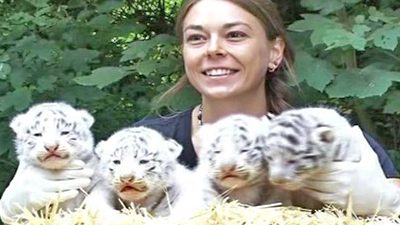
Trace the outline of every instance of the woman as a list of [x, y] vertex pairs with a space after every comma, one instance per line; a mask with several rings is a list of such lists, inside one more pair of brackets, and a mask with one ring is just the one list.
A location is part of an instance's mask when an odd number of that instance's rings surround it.
[[[197, 143], [194, 135], [203, 123], [212, 123], [229, 114], [242, 113], [260, 117], [268, 112], [279, 113], [288, 108], [286, 80], [292, 74], [293, 52], [287, 40], [283, 24], [273, 3], [268, 0], [189, 0], [185, 2], [177, 21], [177, 34], [181, 41], [186, 74], [165, 96], [172, 95], [180, 88], [189, 83], [203, 96], [201, 105], [169, 117], [142, 120], [134, 125], [143, 125], [157, 129], [165, 135], [174, 138], [184, 146], [184, 150], [180, 157], [180, 162], [192, 168], [197, 164], [198, 149], [193, 148]], [[397, 175], [392, 163], [382, 148], [368, 137], [369, 145], [365, 140], [361, 132], [359, 137], [364, 145], [359, 147], [367, 150], [361, 163], [338, 162], [311, 180], [307, 192], [321, 201], [335, 204], [345, 208], [349, 193], [358, 193], [353, 199], [355, 212], [361, 214], [375, 214], [376, 207], [369, 207], [369, 203], [379, 202], [382, 215], [400, 211], [400, 195], [398, 190], [385, 176], [381, 167], [384, 169], [386, 176], [392, 177]], [[4, 222], [11, 223], [21, 212], [16, 205], [38, 210], [57, 196], [56, 187], [62, 187], [63, 199], [72, 198], [78, 189], [87, 185], [91, 173], [79, 163], [74, 167], [59, 174], [31, 173], [35, 168], [19, 168], [13, 180], [2, 196], [0, 207], [0, 216]], [[24, 179], [38, 179], [37, 185], [29, 188], [23, 185]], [[381, 166], [376, 156], [371, 147], [375, 150], [381, 161]], [[357, 179], [347, 179], [358, 173]]]
[[[242, 113], [260, 117], [270, 112], [277, 114], [288, 108], [287, 98], [288, 88], [285, 84], [287, 78], [293, 75], [292, 69], [294, 57], [292, 49], [288, 42], [283, 24], [274, 4], [268, 0], [188, 0], [183, 5], [176, 24], [177, 35], [181, 43], [186, 74], [180, 80], [165, 96], [170, 96], [189, 83], [201, 94], [202, 99], [201, 104], [192, 109], [170, 116], [139, 121], [134, 125], [142, 125], [151, 127], [176, 140], [184, 146], [184, 150], [180, 157], [180, 162], [190, 167], [196, 167], [198, 151], [195, 135], [202, 123], [212, 123], [225, 116], [236, 113]], [[354, 132], [358, 137], [363, 154], [363, 160], [359, 163], [339, 162], [334, 164], [308, 182], [307, 193], [323, 202], [331, 203], [343, 208], [347, 206], [348, 198], [351, 192], [353, 199], [353, 209], [355, 213], [364, 215], [373, 214], [380, 208], [379, 214], [385, 215], [400, 211], [400, 190], [385, 178], [399, 176], [385, 150], [370, 137], [361, 133], [358, 127], [354, 127]]]

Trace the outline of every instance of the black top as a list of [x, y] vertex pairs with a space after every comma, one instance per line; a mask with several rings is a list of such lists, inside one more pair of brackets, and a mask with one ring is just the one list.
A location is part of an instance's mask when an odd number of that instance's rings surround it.
[[[175, 113], [167, 116], [152, 118], [145, 118], [135, 123], [134, 122], [134, 126], [144, 126], [155, 129], [160, 132], [167, 137], [172, 138], [182, 145], [184, 150], [181, 154], [178, 159], [180, 163], [190, 168], [194, 168], [198, 164], [198, 159], [193, 146], [191, 137], [192, 113], [193, 108], [179, 113]], [[399, 174], [395, 168], [393, 162], [389, 157], [387, 153], [380, 144], [369, 135], [364, 133], [366, 139], [379, 158], [379, 161], [386, 176], [387, 177], [399, 177]]]

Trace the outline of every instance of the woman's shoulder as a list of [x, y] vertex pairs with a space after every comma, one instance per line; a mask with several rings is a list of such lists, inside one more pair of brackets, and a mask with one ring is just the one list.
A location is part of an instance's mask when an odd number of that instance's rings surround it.
[[173, 137], [176, 130], [187, 125], [187, 123], [190, 123], [191, 119], [191, 113], [193, 109], [194, 108], [191, 108], [186, 110], [178, 112], [174, 112], [167, 115], [163, 115], [147, 117], [133, 123], [133, 126], [143, 126], [151, 128], [156, 130], [168, 137]]
[[390, 178], [397, 177], [399, 177], [399, 174], [392, 160], [388, 154], [388, 153], [381, 144], [377, 141], [370, 135], [367, 132], [363, 131], [364, 136], [367, 141], [371, 147], [377, 155], [378, 158], [382, 168], [386, 176]]

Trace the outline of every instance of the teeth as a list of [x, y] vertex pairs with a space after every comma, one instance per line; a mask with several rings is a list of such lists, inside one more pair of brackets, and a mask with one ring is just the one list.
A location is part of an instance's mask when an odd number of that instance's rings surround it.
[[230, 74], [234, 72], [233, 70], [227, 69], [211, 69], [206, 71], [205, 70], [206, 75], [211, 76], [221, 76]]

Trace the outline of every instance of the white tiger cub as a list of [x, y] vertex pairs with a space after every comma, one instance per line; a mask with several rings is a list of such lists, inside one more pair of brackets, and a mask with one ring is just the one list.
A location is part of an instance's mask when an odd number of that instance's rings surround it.
[[288, 190], [297, 190], [303, 187], [305, 179], [311, 176], [325, 165], [332, 161], [341, 161], [345, 160], [354, 161], [359, 161], [361, 158], [360, 152], [351, 151], [351, 138], [352, 127], [346, 119], [333, 109], [316, 107], [288, 110], [272, 118], [269, 125], [269, 130], [266, 140], [266, 147], [263, 152], [269, 166], [269, 178], [272, 183]]
[[[94, 142], [90, 129], [94, 122], [93, 116], [83, 109], [76, 109], [66, 103], [60, 102], [47, 102], [34, 105], [29, 108], [27, 112], [16, 115], [10, 122], [10, 126], [15, 133], [15, 142], [17, 157], [20, 162], [50, 170], [62, 170], [74, 160], [81, 160], [86, 163], [86, 167], [94, 168], [96, 163], [96, 159], [93, 152]], [[80, 205], [85, 197], [85, 193], [80, 193], [77, 197], [60, 204], [59, 207], [65, 209], [72, 209]], [[86, 189], [86, 191], [92, 187], [95, 182], [93, 179], [92, 182]], [[29, 185], [29, 180], [26, 184]]]
[[263, 156], [262, 151], [265, 146], [265, 138], [267, 130], [268, 119], [263, 120], [252, 116], [238, 114], [234, 114], [221, 119], [212, 124], [205, 124], [201, 126], [198, 133], [198, 137], [200, 141], [200, 149], [199, 164], [196, 172], [202, 177], [209, 186], [208, 194], [211, 199], [206, 199], [209, 201], [216, 197], [226, 198], [229, 200], [236, 200], [243, 204], [254, 205], [258, 205], [272, 203], [290, 204], [288, 194], [275, 188], [269, 181], [268, 176], [268, 168]]
[[199, 185], [196, 184], [196, 180], [191, 171], [178, 163], [177, 158], [180, 154], [182, 150], [182, 146], [172, 139], [168, 139], [155, 130], [141, 126], [143, 127], [136, 127], [124, 128], [111, 135], [107, 140], [99, 142], [95, 150], [100, 159], [99, 170], [104, 176], [102, 182], [94, 188], [93, 192], [88, 196], [87, 203], [88, 207], [105, 215], [114, 214], [123, 207], [119, 200], [122, 200], [125, 206], [129, 207], [133, 204], [136, 207], [144, 208], [150, 213], [155, 216], [165, 216], [173, 214], [178, 216], [180, 214], [187, 216], [202, 207]]

